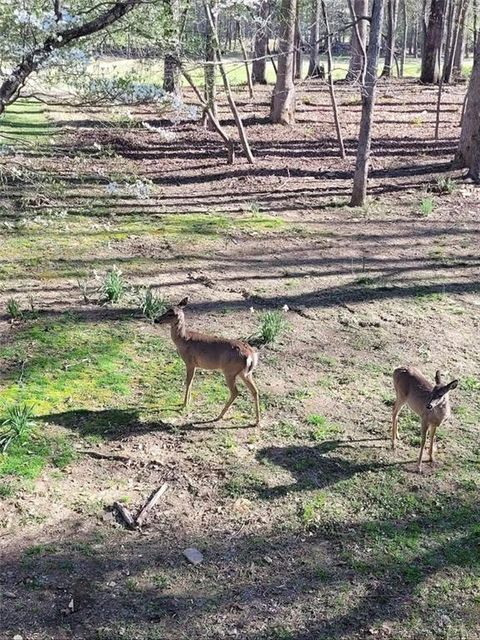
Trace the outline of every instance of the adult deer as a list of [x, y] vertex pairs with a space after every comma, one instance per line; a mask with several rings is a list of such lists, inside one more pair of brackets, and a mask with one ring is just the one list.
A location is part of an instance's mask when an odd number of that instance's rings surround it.
[[433, 463], [433, 443], [436, 430], [444, 420], [450, 416], [449, 391], [457, 387], [459, 380], [453, 380], [447, 384], [443, 384], [440, 371], [436, 371], [435, 385], [428, 381], [421, 372], [412, 367], [402, 368], [395, 369], [393, 376], [393, 380], [396, 393], [396, 399], [393, 406], [392, 419], [392, 448], [395, 449], [397, 440], [398, 428], [398, 415], [402, 407], [406, 404], [421, 418], [421, 446], [416, 470], [421, 473], [424, 448], [428, 431], [430, 431], [429, 461]]
[[227, 385], [230, 391], [230, 396], [221, 412], [215, 421], [222, 419], [239, 394], [236, 384], [237, 376], [243, 381], [251, 393], [255, 404], [256, 426], [260, 423], [259, 395], [252, 375], [258, 363], [258, 354], [256, 350], [245, 342], [238, 340], [232, 340], [188, 330], [186, 327], [184, 309], [188, 303], [187, 296], [154, 321], [158, 324], [171, 324], [171, 336], [178, 353], [185, 363], [186, 369], [186, 387], [183, 408], [189, 404], [192, 384], [196, 369], [221, 370], [224, 374]]

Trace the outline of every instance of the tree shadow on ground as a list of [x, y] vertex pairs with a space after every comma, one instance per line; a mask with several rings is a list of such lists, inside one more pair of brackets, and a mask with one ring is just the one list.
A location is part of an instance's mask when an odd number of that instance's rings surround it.
[[[331, 453], [352, 443], [339, 440], [330, 440], [314, 446], [294, 446], [282, 447], [274, 446], [261, 449], [256, 456], [260, 462], [266, 462], [285, 469], [295, 478], [295, 482], [279, 486], [258, 489], [258, 495], [262, 498], [272, 500], [286, 495], [290, 493], [313, 489], [321, 489], [358, 474], [379, 471], [395, 465], [396, 463], [373, 462], [363, 463], [354, 462], [338, 455], [332, 456]], [[372, 438], [364, 441], [372, 442], [384, 440], [383, 438]]]
[[[302, 529], [278, 533], [256, 531], [234, 537], [216, 526], [212, 532], [194, 533], [182, 527], [176, 512], [144, 535], [118, 531], [106, 538], [95, 537], [95, 529], [83, 532], [80, 519], [65, 520], [62, 533], [20, 554], [5, 554], [0, 563], [0, 583], [5, 592], [16, 594], [0, 601], [0, 634], [13, 638], [13, 633], [46, 634], [50, 637], [113, 640], [122, 636], [141, 639], [168, 638], [218, 639], [233, 636], [249, 640], [286, 637], [293, 640], [356, 639], [369, 637], [378, 626], [377, 638], [391, 637], [412, 614], [422, 629], [437, 628], [444, 616], [468, 633], [478, 627], [474, 590], [463, 591], [462, 601], [444, 600], [440, 607], [426, 607], [421, 590], [433, 576], [438, 581], [464, 572], [473, 577], [480, 566], [478, 519], [480, 515], [477, 500], [455, 500], [451, 495], [437, 494], [437, 505], [419, 515], [414, 513], [401, 518], [366, 519], [359, 522], [336, 523], [307, 537]], [[195, 569], [186, 563], [180, 550], [193, 542], [205, 555], [204, 563]], [[414, 531], [418, 545], [409, 548], [395, 547], [396, 553], [386, 554], [383, 547]], [[280, 635], [278, 630], [287, 626], [296, 630]], [[414, 634], [405, 638], [434, 636]], [[441, 599], [441, 590], [431, 594]], [[165, 582], [156, 580], [155, 576], [165, 577]]]

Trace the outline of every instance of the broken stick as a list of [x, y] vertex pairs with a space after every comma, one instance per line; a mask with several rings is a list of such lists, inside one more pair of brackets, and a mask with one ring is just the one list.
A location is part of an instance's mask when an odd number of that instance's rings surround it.
[[118, 502], [114, 502], [113, 506], [115, 507], [128, 527], [132, 529], [135, 529], [137, 525], [132, 515], [129, 510], [125, 508], [122, 504]]
[[168, 487], [168, 483], [164, 483], [160, 488], [153, 493], [147, 502], [144, 506], [140, 511], [135, 520], [137, 526], [141, 526], [149, 512], [156, 504], [162, 495], [164, 494]]

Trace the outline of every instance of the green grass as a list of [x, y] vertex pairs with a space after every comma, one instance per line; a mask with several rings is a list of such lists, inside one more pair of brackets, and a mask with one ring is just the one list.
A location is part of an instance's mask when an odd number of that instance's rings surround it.
[[307, 417], [306, 423], [311, 426], [310, 434], [310, 438], [316, 442], [320, 442], [339, 435], [341, 430], [338, 426], [330, 423], [324, 416], [316, 414], [312, 414]]
[[[163, 63], [159, 63], [131, 58], [132, 59], [99, 60], [91, 65], [90, 70], [93, 74], [100, 74], [107, 77], [118, 76], [125, 76], [133, 71], [141, 81], [150, 82], [161, 84], [163, 80]], [[246, 85], [247, 80], [245, 67], [240, 55], [231, 53], [224, 56], [224, 62], [231, 86]], [[333, 61], [333, 80], [340, 80], [344, 79], [349, 67], [349, 57], [335, 57]], [[408, 78], [419, 77], [421, 68], [421, 60], [407, 58], [404, 69], [404, 76]], [[193, 62], [187, 69], [198, 86], [204, 86], [204, 74], [202, 66]], [[266, 68], [266, 76], [268, 84], [275, 84], [276, 75], [271, 61], [267, 59]], [[302, 77], [306, 79], [309, 64], [307, 56], [303, 56], [302, 67]], [[469, 58], [464, 65], [464, 73], [468, 74], [471, 70], [472, 62]], [[216, 81], [218, 85], [222, 87], [222, 80], [219, 72], [217, 72]], [[379, 61], [379, 73], [384, 65]], [[325, 56], [320, 59], [326, 65]]]
[[33, 100], [28, 100], [20, 99], [10, 106], [6, 108], [5, 114], [0, 119], [0, 144], [5, 144], [9, 145], [14, 143], [41, 144], [46, 144], [54, 133], [54, 127], [48, 122], [43, 105]]
[[[72, 215], [68, 221], [69, 231], [65, 230], [65, 221], [52, 222], [45, 230], [28, 227], [10, 232], [0, 232], [0, 278], [14, 280], [27, 278], [33, 268], [38, 278], [45, 280], [64, 278], [82, 279], [91, 278], [93, 269], [105, 273], [111, 266], [110, 261], [97, 258], [96, 254], [109, 247], [113, 242], [117, 246], [131, 237], [168, 237], [171, 242], [187, 243], [193, 240], [205, 242], [214, 241], [229, 233], [255, 232], [262, 233], [281, 232], [288, 227], [282, 218], [261, 214], [235, 216], [217, 213], [152, 215], [141, 210], [134, 215], [125, 215], [115, 220], [108, 230], [98, 228], [98, 219], [87, 214], [83, 216]], [[125, 276], [139, 273], [145, 275], [158, 273], [158, 259], [153, 257], [132, 256], [122, 259], [119, 264]], [[93, 255], [88, 260], [79, 259], [80, 252]], [[83, 295], [79, 290], [78, 297], [83, 300]]]

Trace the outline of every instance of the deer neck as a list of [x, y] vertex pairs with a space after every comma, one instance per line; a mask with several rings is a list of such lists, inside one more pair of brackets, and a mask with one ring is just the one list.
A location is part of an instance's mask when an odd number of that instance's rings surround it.
[[171, 328], [171, 336], [173, 341], [177, 346], [184, 343], [187, 338], [187, 334], [185, 324], [185, 318], [183, 313], [172, 321]]

